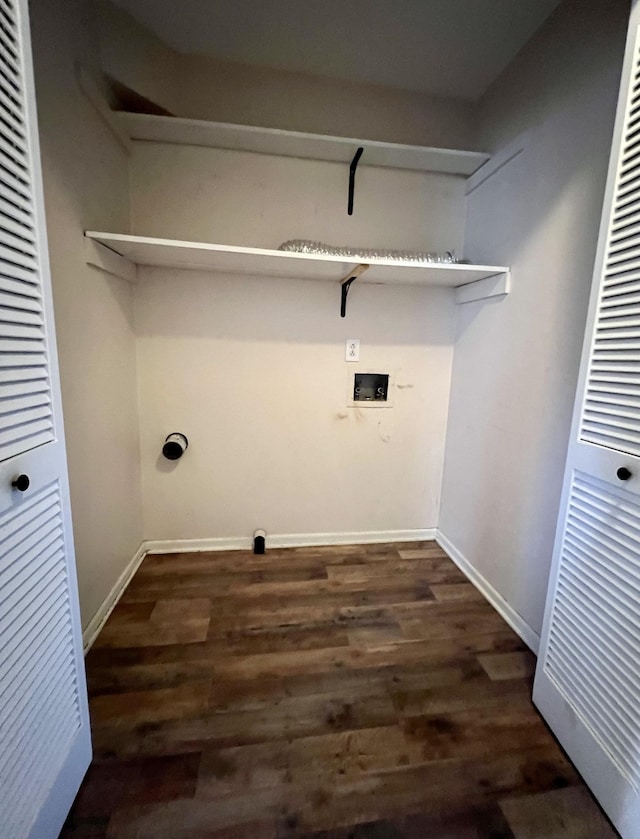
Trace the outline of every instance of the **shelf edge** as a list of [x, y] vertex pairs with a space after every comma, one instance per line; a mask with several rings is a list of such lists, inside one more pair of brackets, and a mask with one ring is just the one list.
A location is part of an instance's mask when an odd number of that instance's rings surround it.
[[[405, 144], [280, 129], [175, 117], [117, 112], [121, 123], [132, 141], [139, 140], [229, 149], [333, 162], [348, 162], [359, 145], [365, 148], [362, 164], [387, 168], [405, 169], [470, 177], [491, 159], [491, 154], [484, 152]], [[473, 165], [469, 166], [452, 165], [439, 167], [431, 167], [383, 162], [367, 163], [366, 149], [373, 153], [387, 154], [432, 155], [441, 157], [443, 161], [464, 160]], [[344, 159], [335, 155], [322, 156], [318, 154], [295, 152], [285, 148], [275, 149], [279, 141], [283, 144], [318, 144], [336, 148], [342, 147], [346, 150]], [[239, 135], [245, 139], [239, 143], [228, 138], [234, 134]], [[189, 136], [185, 139], [179, 138], [180, 133]]]
[[85, 234], [84, 239], [85, 259], [88, 264], [109, 274], [134, 284], [137, 280], [137, 265], [131, 260]]
[[510, 270], [506, 270], [505, 272], [475, 281], [455, 288], [455, 296], [456, 304], [463, 304], [473, 302], [498, 296], [505, 296], [509, 294], [511, 290], [511, 274]]

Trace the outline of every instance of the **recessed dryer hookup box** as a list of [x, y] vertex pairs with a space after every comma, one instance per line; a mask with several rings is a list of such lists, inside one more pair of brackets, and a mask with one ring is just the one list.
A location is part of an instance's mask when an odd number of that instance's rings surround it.
[[369, 402], [386, 403], [388, 399], [389, 387], [389, 374], [381, 373], [355, 373], [354, 378], [353, 399], [354, 403]]

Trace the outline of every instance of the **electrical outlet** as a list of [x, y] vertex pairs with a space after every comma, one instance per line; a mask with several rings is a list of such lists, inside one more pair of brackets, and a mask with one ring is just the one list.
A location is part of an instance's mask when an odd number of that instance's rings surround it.
[[350, 338], [346, 340], [345, 357], [346, 362], [355, 362], [359, 361], [360, 353], [360, 339]]

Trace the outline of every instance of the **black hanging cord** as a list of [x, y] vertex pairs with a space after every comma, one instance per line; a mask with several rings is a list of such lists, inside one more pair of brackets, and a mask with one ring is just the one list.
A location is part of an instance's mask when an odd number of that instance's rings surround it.
[[363, 153], [364, 149], [363, 147], [359, 147], [354, 156], [350, 165], [349, 174], [349, 184], [348, 207], [348, 215], [352, 215], [353, 213], [354, 192], [355, 182], [355, 176], [358, 163]]

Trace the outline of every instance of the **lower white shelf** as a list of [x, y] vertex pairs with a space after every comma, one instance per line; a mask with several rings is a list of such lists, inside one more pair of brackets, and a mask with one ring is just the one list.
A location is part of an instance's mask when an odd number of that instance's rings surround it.
[[[337, 256], [326, 256], [262, 249], [99, 232], [86, 231], [88, 263], [131, 281], [136, 281], [135, 265], [209, 271], [218, 273], [339, 282], [345, 281], [360, 264]], [[465, 289], [465, 294], [460, 296], [459, 303], [509, 293], [509, 267], [457, 264], [430, 264], [424, 265], [396, 260], [375, 259], [367, 261], [367, 269], [358, 277], [358, 283], [438, 286]], [[480, 283], [485, 290], [476, 297], [473, 293], [475, 283]]]

